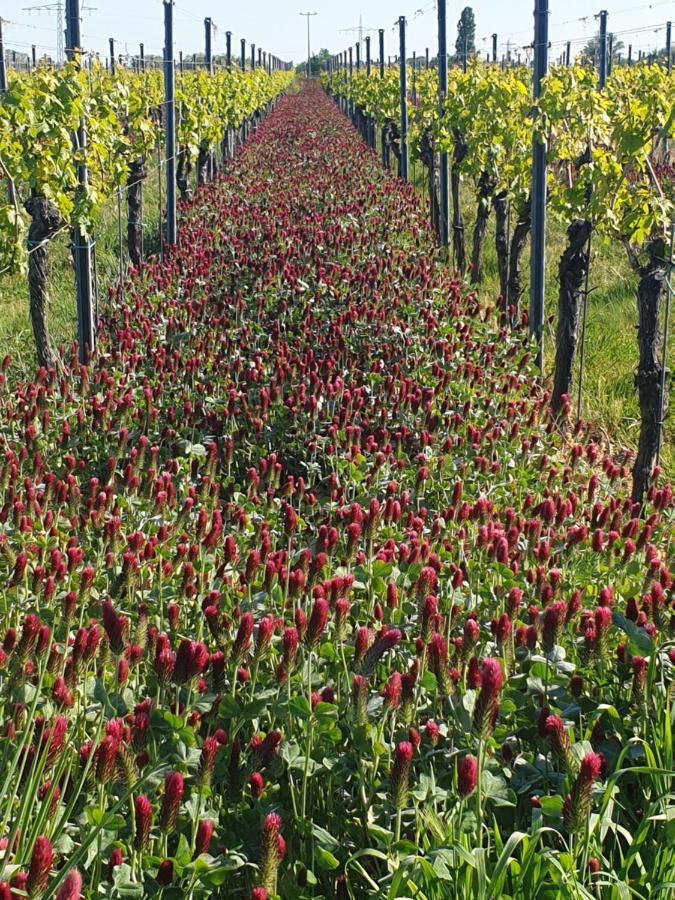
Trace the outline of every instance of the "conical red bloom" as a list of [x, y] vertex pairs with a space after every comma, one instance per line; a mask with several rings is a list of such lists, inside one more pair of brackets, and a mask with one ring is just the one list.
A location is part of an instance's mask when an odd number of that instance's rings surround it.
[[195, 844], [195, 855], [198, 856], [207, 852], [208, 854], [214, 831], [214, 826], [211, 820], [206, 819], [199, 822]]
[[56, 900], [80, 900], [82, 893], [83, 882], [82, 877], [77, 870], [72, 870], [66, 877], [57, 894]]
[[579, 773], [563, 806], [563, 820], [566, 830], [570, 833], [580, 834], [586, 829], [586, 824], [591, 812], [591, 796], [593, 784], [599, 776], [602, 768], [602, 759], [597, 753], [589, 753], [582, 759]]
[[474, 710], [473, 723], [474, 733], [481, 739], [487, 739], [492, 733], [499, 708], [499, 697], [503, 682], [503, 676], [499, 661], [489, 658], [484, 660], [481, 670], [481, 687]]
[[27, 885], [30, 896], [38, 896], [46, 890], [49, 880], [53, 858], [53, 849], [50, 841], [46, 836], [41, 836], [37, 838], [32, 852], [28, 875], [28, 880]]
[[170, 832], [175, 829], [181, 801], [184, 793], [184, 780], [182, 775], [177, 772], [172, 772], [167, 775], [165, 779], [165, 791], [159, 816], [160, 826], [164, 832]]
[[458, 791], [461, 797], [466, 797], [473, 793], [477, 787], [478, 773], [478, 761], [473, 755], [468, 754], [459, 760], [457, 765], [458, 783]]
[[135, 800], [134, 804], [135, 812], [135, 825], [136, 831], [134, 839], [134, 845], [137, 850], [142, 851], [146, 849], [148, 844], [152, 818], [152, 806], [148, 798], [144, 795], [139, 795]]
[[274, 813], [270, 813], [264, 818], [262, 837], [262, 850], [260, 866], [260, 878], [263, 888], [267, 891], [274, 891], [275, 887], [278, 866], [280, 861], [279, 846], [280, 831], [282, 823], [280, 816]]
[[401, 741], [395, 749], [394, 760], [390, 777], [392, 798], [395, 808], [401, 810], [404, 806], [408, 790], [410, 767], [414, 752], [412, 744], [406, 741]]
[[329, 608], [328, 603], [323, 597], [319, 597], [314, 602], [308, 623], [306, 635], [306, 639], [310, 647], [314, 647], [320, 640], [325, 628], [328, 616]]

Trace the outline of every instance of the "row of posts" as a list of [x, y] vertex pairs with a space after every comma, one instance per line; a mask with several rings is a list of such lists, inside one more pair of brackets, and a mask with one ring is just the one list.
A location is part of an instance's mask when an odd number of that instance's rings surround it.
[[[532, 159], [531, 208], [532, 212], [530, 272], [530, 308], [529, 313], [530, 331], [537, 344], [537, 361], [539, 368], [543, 371], [543, 350], [546, 244], [547, 165], [545, 145], [533, 137]], [[548, 72], [549, 54], [549, 0], [535, 0], [534, 21], [533, 96], [535, 100], [540, 96], [542, 82]], [[408, 98], [406, 32], [406, 20], [403, 16], [398, 19], [399, 33], [400, 110], [399, 131], [399, 177], [408, 181]], [[443, 115], [448, 86], [448, 66], [446, 0], [437, 0], [438, 26], [438, 95], [439, 115]], [[443, 248], [448, 248], [450, 241], [449, 185], [449, 159], [446, 151], [439, 154], [440, 178], [439, 238]], [[611, 74], [612, 42], [607, 30], [608, 13], [603, 10], [600, 14], [599, 53], [599, 88], [604, 88], [607, 76]], [[348, 71], [351, 78], [354, 69], [353, 47], [333, 57], [329, 66]], [[379, 75], [384, 78], [384, 29], [379, 29]], [[671, 25], [668, 21], [666, 39], [667, 72], [671, 72]], [[365, 37], [367, 74], [371, 71], [370, 38]], [[382, 149], [382, 163], [388, 165], [388, 154], [383, 130]], [[361, 69], [360, 46], [356, 44], [356, 69]], [[371, 127], [368, 131], [368, 142], [375, 147], [374, 132]], [[497, 35], [493, 34], [493, 62], [497, 54]], [[570, 44], [567, 48], [567, 64], [570, 64]], [[463, 63], [466, 68], [466, 53]]]
[[[176, 135], [174, 29], [174, 0], [163, 0], [164, 12], [164, 54], [166, 183], [166, 246], [174, 246], [177, 238], [176, 181]], [[79, 354], [81, 363], [86, 364], [96, 344], [96, 313], [94, 299], [93, 259], [94, 241], [75, 227], [72, 235], [73, 253], [75, 272]], [[81, 34], [81, 0], [66, 0], [66, 43], [68, 60], [80, 66], [83, 57]], [[291, 69], [291, 64], [263, 51], [251, 44], [250, 69], [263, 68], [270, 72]], [[212, 33], [212, 20], [208, 17], [205, 21], [205, 67], [213, 72]], [[5, 58], [2, 34], [2, 21], [0, 18], [0, 94], [7, 90]], [[78, 166], [77, 176], [80, 193], [85, 193], [88, 185], [88, 168], [83, 160]], [[86, 121], [81, 119], [74, 140], [79, 148], [86, 149], [87, 143]], [[231, 32], [226, 32], [226, 64], [229, 69], [233, 64]], [[240, 63], [242, 71], [247, 69], [246, 41], [242, 38]], [[111, 38], [109, 42], [111, 71], [115, 73], [115, 41]], [[139, 69], [145, 71], [144, 45], [140, 44]]]

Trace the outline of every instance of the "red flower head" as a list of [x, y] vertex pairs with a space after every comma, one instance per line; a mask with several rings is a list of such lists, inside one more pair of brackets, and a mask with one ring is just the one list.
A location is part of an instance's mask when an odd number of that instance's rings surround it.
[[169, 833], [175, 829], [180, 806], [184, 792], [184, 780], [182, 775], [177, 772], [172, 772], [167, 775], [165, 779], [165, 790], [160, 813], [160, 826], [164, 832]]
[[476, 789], [478, 777], [478, 761], [473, 755], [467, 754], [458, 761], [457, 769], [458, 781], [458, 791], [460, 796], [464, 798], [472, 794]]
[[399, 707], [401, 698], [401, 675], [397, 672], [393, 672], [389, 678], [382, 693], [384, 706], [389, 709], [396, 709]]
[[254, 625], [253, 615], [249, 612], [245, 612], [241, 617], [236, 637], [232, 649], [232, 659], [237, 666], [243, 659], [250, 646]]
[[134, 845], [137, 850], [141, 852], [146, 849], [148, 844], [152, 818], [152, 806], [148, 798], [144, 795], [140, 795], [135, 798], [134, 804], [135, 816], [135, 828]]
[[582, 759], [579, 773], [563, 806], [563, 820], [566, 830], [570, 833], [580, 834], [584, 832], [591, 810], [591, 802], [592, 786], [599, 776], [602, 768], [602, 759], [597, 753], [589, 753]]
[[41, 836], [36, 839], [33, 849], [29, 868], [27, 885], [29, 896], [37, 896], [44, 892], [48, 885], [53, 859], [53, 852], [52, 845], [49, 839], [45, 836]]
[[258, 772], [253, 772], [249, 779], [249, 784], [251, 789], [251, 793], [254, 799], [258, 799], [263, 793], [265, 786], [264, 777]]
[[56, 896], [56, 900], [80, 900], [82, 894], [83, 880], [81, 874], [76, 870], [71, 870], [66, 876]]
[[197, 778], [197, 782], [199, 786], [205, 786], [210, 784], [215, 766], [217, 753], [220, 745], [216, 736], [208, 736], [203, 742]]
[[387, 629], [389, 630], [379, 632], [374, 642], [365, 654], [361, 663], [361, 670], [363, 674], [370, 676], [374, 670], [377, 664], [388, 651], [394, 648], [400, 643], [402, 635], [398, 629]]
[[290, 672], [295, 668], [299, 643], [299, 634], [296, 628], [291, 626], [285, 629], [282, 640], [282, 650], [283, 662], [286, 670]]
[[342, 597], [337, 599], [335, 603], [335, 620], [336, 636], [339, 641], [343, 641], [345, 637], [347, 617], [348, 617], [350, 609], [350, 603], [346, 598]]
[[278, 867], [283, 855], [280, 851], [285, 845], [280, 846], [282, 820], [278, 814], [270, 813], [264, 818], [262, 833], [262, 849], [260, 867], [260, 876], [263, 888], [267, 891], [274, 891]]
[[329, 609], [328, 603], [325, 598], [319, 597], [314, 601], [311, 612], [307, 628], [306, 639], [310, 647], [316, 646], [320, 641], [326, 625]]
[[197, 830], [195, 845], [195, 857], [209, 852], [214, 830], [214, 826], [211, 820], [206, 819], [200, 821]]
[[481, 688], [474, 708], [473, 727], [474, 733], [481, 739], [487, 739], [492, 733], [499, 709], [499, 697], [503, 681], [502, 671], [499, 662], [495, 659], [488, 658], [483, 661], [481, 672]]
[[124, 651], [128, 629], [128, 620], [122, 616], [118, 616], [110, 600], [105, 600], [102, 605], [102, 614], [103, 624], [112, 652], [116, 655], [121, 655]]
[[409, 782], [410, 765], [414, 755], [413, 745], [407, 741], [402, 741], [396, 747], [394, 755], [394, 761], [390, 778], [392, 799], [395, 807], [398, 811], [404, 807], [408, 790]]

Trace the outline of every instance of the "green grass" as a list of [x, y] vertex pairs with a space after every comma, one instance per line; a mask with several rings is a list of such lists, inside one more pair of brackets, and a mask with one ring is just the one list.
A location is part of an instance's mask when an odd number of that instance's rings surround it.
[[[635, 450], [639, 436], [640, 424], [639, 407], [634, 384], [634, 374], [638, 363], [636, 290], [637, 279], [628, 262], [624, 248], [614, 242], [594, 236], [588, 304], [582, 416], [595, 424], [599, 435], [616, 451], [627, 448]], [[551, 321], [547, 326], [545, 337], [545, 376], [552, 379], [555, 347], [555, 320], [557, 313], [557, 274], [558, 262], [566, 244], [565, 230], [560, 222], [549, 215], [547, 229], [546, 289], [546, 312]], [[494, 243], [494, 216], [491, 216], [484, 251], [483, 282], [477, 289], [480, 295], [492, 300], [500, 292]], [[662, 466], [671, 478], [675, 473], [675, 416], [673, 412], [674, 397], [666, 414], [666, 423], [661, 455]], [[463, 186], [462, 198], [467, 254], [470, 258], [475, 208], [472, 191], [467, 184]], [[672, 302], [667, 355], [668, 379], [671, 397], [674, 389], [672, 371], [675, 366], [675, 302]], [[424, 202], [428, 203], [426, 171], [419, 161], [410, 165], [410, 177]], [[529, 285], [529, 245], [523, 259], [524, 293], [521, 302], [527, 304]], [[578, 364], [572, 394], [574, 412], [577, 404]]]
[[[633, 381], [638, 355], [636, 335], [636, 280], [622, 248], [611, 242], [595, 239], [591, 276], [592, 293], [589, 298], [583, 401], [583, 416], [596, 424], [599, 433], [616, 450], [626, 446], [635, 449], [639, 434], [639, 410]], [[0, 276], [0, 348], [11, 356], [13, 376], [20, 378], [30, 375], [36, 364], [28, 309], [27, 286], [22, 275]], [[65, 231], [54, 240], [51, 250], [51, 278], [49, 320], [54, 345], [67, 344], [76, 336], [74, 276], [69, 250], [69, 235]], [[104, 308], [108, 289], [114, 283], [119, 271], [117, 203], [114, 199], [104, 207], [97, 233], [97, 262], [100, 310]], [[557, 264], [565, 245], [564, 229], [559, 222], [549, 217], [547, 240], [547, 314], [555, 317], [557, 302]], [[156, 250], [159, 230], [158, 189], [157, 169], [152, 168], [144, 186], [144, 218], [146, 249]], [[499, 293], [494, 238], [494, 222], [491, 216], [484, 254], [484, 279], [478, 290], [485, 297], [493, 298]], [[667, 416], [661, 463], [670, 475], [675, 474], [675, 419], [672, 410]], [[466, 242], [469, 251], [475, 214], [471, 189], [466, 185], [463, 194]], [[545, 370], [548, 378], [553, 372], [554, 322], [548, 326], [545, 341]], [[426, 203], [426, 181], [422, 163], [411, 163], [410, 176]], [[675, 357], [675, 327], [670, 327], [668, 355], [672, 368]], [[529, 256], [526, 250], [523, 266], [526, 303]], [[576, 382], [572, 402], [576, 410]], [[123, 207], [124, 229], [126, 211]]]

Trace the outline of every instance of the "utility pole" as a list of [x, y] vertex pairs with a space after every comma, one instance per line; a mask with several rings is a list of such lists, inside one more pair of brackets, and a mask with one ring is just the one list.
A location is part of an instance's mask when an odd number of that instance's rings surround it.
[[64, 29], [64, 7], [63, 0], [56, 0], [56, 2], [42, 4], [42, 5], [31, 6], [22, 8], [22, 11], [33, 12], [56, 12], [57, 46], [57, 62], [60, 67], [65, 62]]
[[310, 29], [310, 21], [311, 17], [316, 16], [317, 12], [301, 12], [300, 15], [306, 17], [307, 21], [307, 77], [311, 79], [311, 52]]

